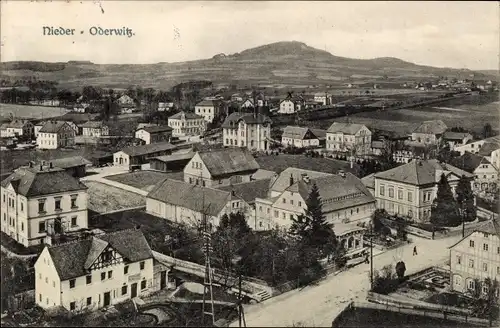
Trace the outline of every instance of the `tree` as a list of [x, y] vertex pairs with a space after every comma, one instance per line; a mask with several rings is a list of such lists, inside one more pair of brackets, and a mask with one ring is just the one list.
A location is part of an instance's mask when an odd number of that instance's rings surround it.
[[488, 138], [492, 136], [493, 135], [492, 128], [491, 124], [490, 123], [486, 123], [483, 128], [483, 138]]
[[430, 220], [434, 225], [439, 226], [454, 227], [458, 226], [461, 222], [460, 214], [458, 205], [453, 195], [451, 188], [445, 175], [443, 173], [438, 184], [438, 188], [436, 197], [433, 202], [432, 207]]
[[456, 200], [458, 204], [461, 214], [465, 222], [473, 222], [476, 218], [476, 207], [474, 204], [474, 195], [471, 186], [470, 182], [463, 174], [456, 188]]
[[402, 281], [404, 277], [404, 272], [405, 274], [406, 268], [405, 263], [403, 261], [399, 261], [396, 265], [395, 269], [396, 271], [396, 273], [400, 281]]
[[385, 209], [376, 209], [372, 215], [372, 219], [373, 227], [374, 232], [380, 232], [383, 228], [385, 226], [383, 222], [382, 221], [383, 219], [387, 219], [389, 216]]

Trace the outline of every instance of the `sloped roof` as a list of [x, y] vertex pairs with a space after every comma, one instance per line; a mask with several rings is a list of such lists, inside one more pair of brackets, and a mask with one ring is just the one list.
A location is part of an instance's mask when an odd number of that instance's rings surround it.
[[480, 149], [479, 148], [478, 154], [482, 156], [490, 156], [492, 152], [500, 148], [500, 144], [496, 142], [485, 142]]
[[39, 131], [41, 133], [57, 133], [63, 126], [67, 124], [67, 122], [63, 121], [49, 121], [45, 123]]
[[477, 232], [481, 232], [497, 236], [499, 239], [500, 237], [500, 219], [498, 218], [493, 218], [474, 228], [474, 230], [469, 233], [464, 237], [461, 239], [456, 243], [449, 247], [450, 249], [461, 243], [462, 241], [466, 239], [474, 233]]
[[413, 132], [415, 133], [432, 134], [442, 134], [446, 131], [447, 127], [445, 123], [441, 120], [428, 120], [430, 121], [425, 121], [420, 124]]
[[92, 237], [85, 239], [53, 246], [48, 246], [48, 250], [59, 276], [62, 281], [83, 276], [89, 274], [87, 270], [108, 244], [120, 254], [126, 261], [133, 262], [142, 261], [153, 257], [151, 250], [142, 232], [137, 229], [129, 229]]
[[303, 140], [305, 137], [308, 131], [312, 134], [313, 139], [317, 138], [311, 130], [306, 127], [292, 126], [288, 126], [284, 128], [283, 132], [282, 137]]
[[318, 139], [326, 139], [326, 135], [327, 131], [322, 129], [310, 129], [313, 133]]
[[137, 129], [139, 130], [143, 130], [149, 133], [156, 133], [169, 132], [173, 130], [174, 129], [169, 126], [148, 126]]
[[208, 170], [214, 178], [233, 174], [241, 172], [256, 172], [260, 167], [248, 149], [244, 148], [230, 147], [232, 148], [225, 148], [214, 150], [197, 152]]
[[236, 196], [241, 198], [249, 204], [253, 204], [256, 198], [266, 198], [269, 188], [269, 183], [271, 179], [263, 179], [261, 180], [257, 180], [249, 182], [230, 185], [228, 186], [224, 186], [217, 189], [223, 190], [229, 192], [234, 192]]
[[240, 113], [236, 112], [229, 115], [224, 121], [221, 128], [237, 128], [238, 121], [243, 120], [247, 124], [261, 124], [266, 123], [271, 124], [272, 120], [265, 115], [259, 113], [255, 115], [251, 113]]
[[41, 172], [39, 167], [20, 167], [5, 179], [1, 182], [1, 186], [5, 188], [11, 183], [17, 193], [27, 197], [33, 197], [57, 193], [62, 193], [66, 192], [84, 190], [88, 188], [85, 185], [77, 179], [73, 177], [60, 168], [46, 169], [45, 167]]
[[31, 123], [27, 120], [18, 120], [16, 119], [12, 121], [2, 124], [2, 128], [23, 128], [25, 125]]
[[100, 128], [107, 127], [107, 126], [104, 122], [100, 121], [88, 121], [81, 125], [82, 128]]
[[343, 133], [349, 135], [353, 135], [355, 134], [365, 126], [361, 124], [351, 123], [343, 123], [335, 122], [328, 128], [327, 133]]
[[480, 164], [484, 157], [481, 156], [473, 153], [468, 152], [464, 152], [464, 154], [458, 157], [455, 157], [451, 159], [451, 163], [452, 165], [470, 173], [472, 173]]
[[130, 156], [140, 156], [158, 152], [168, 150], [172, 150], [176, 148], [177, 147], [168, 142], [158, 142], [160, 143], [155, 143], [151, 144], [136, 146], [130, 146], [125, 148], [120, 151], [122, 151]]
[[471, 136], [469, 133], [465, 132], [459, 132], [446, 131], [443, 135], [443, 139], [448, 140], [458, 140], [460, 141], [469, 136]]
[[172, 162], [185, 160], [189, 160], [193, 157], [195, 153], [191, 151], [186, 153], [181, 153], [169, 155], [155, 157], [153, 158], [164, 162]]
[[468, 172], [467, 172], [449, 164], [441, 163], [435, 159], [430, 160], [414, 160], [408, 163], [386, 171], [376, 173], [374, 177], [415, 185], [420, 185], [433, 184], [438, 182], [439, 176], [436, 176], [436, 170], [448, 171], [453, 173], [459, 177], [463, 175], [470, 178], [474, 176]]
[[290, 177], [292, 176], [295, 181], [299, 181], [304, 173], [311, 179], [328, 176], [332, 174], [321, 172], [302, 169], [290, 167], [281, 172], [277, 178], [271, 186], [271, 190], [274, 191], [281, 192], [287, 189], [290, 185]]
[[64, 169], [79, 166], [92, 164], [93, 163], [81, 156], [71, 156], [73, 157], [68, 157], [51, 160], [52, 163], [54, 167], [62, 168]]
[[231, 199], [231, 193], [223, 190], [192, 185], [185, 182], [171, 179], [165, 179], [165, 180], [156, 185], [149, 193], [146, 197], [166, 203], [186, 208], [198, 212], [205, 213], [206, 215], [215, 216], [219, 214], [224, 207]]
[[202, 119], [203, 117], [196, 114], [192, 112], [188, 112], [182, 111], [180, 112], [175, 114], [169, 117], [169, 119], [181, 119], [181, 118], [183, 114], [185, 115], [185, 119]]
[[375, 188], [375, 173], [373, 173], [366, 176], [361, 179], [362, 183], [366, 186], [365, 187], [373, 189]]
[[207, 106], [214, 107], [218, 106], [219, 102], [220, 101], [212, 100], [203, 100], [201, 101], [194, 106], [202, 106], [209, 107]]
[[263, 169], [259, 169], [252, 175], [252, 179], [259, 180], [265, 179], [269, 179], [276, 175], [277, 175], [276, 172], [268, 170]]

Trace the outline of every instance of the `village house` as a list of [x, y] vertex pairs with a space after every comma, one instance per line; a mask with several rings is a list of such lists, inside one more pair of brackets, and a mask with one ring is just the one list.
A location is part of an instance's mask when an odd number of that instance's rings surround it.
[[490, 193], [492, 194], [498, 192], [499, 177], [499, 173], [497, 169], [487, 159], [483, 157], [479, 164], [473, 172], [474, 176], [473, 191], [483, 196], [486, 194]]
[[63, 121], [47, 121], [38, 132], [37, 140], [37, 144], [39, 149], [55, 149], [63, 147], [71, 147], [75, 145], [75, 131], [67, 122]]
[[449, 146], [449, 147], [452, 151], [455, 147], [464, 145], [466, 144], [473, 139], [473, 137], [470, 133], [464, 132], [453, 132], [447, 131], [443, 134], [442, 138]]
[[320, 103], [324, 106], [333, 104], [333, 96], [330, 94], [326, 92], [321, 92], [319, 93], [315, 93], [314, 96], [314, 101]]
[[447, 129], [446, 125], [443, 121], [439, 120], [432, 120], [428, 121], [423, 121], [416, 129], [412, 131], [411, 138], [412, 141], [425, 145], [438, 144], [441, 138]]
[[159, 101], [157, 110], [160, 111], [169, 111], [173, 109], [174, 107], [174, 103], [172, 102], [160, 102]]
[[[500, 224], [497, 218], [485, 222], [464, 238], [454, 245], [450, 247], [450, 285], [453, 291], [464, 293], [475, 290], [475, 280], [478, 279], [481, 283], [487, 278], [494, 280], [500, 281]], [[483, 285], [482, 293], [488, 292], [487, 287]], [[496, 290], [496, 296], [499, 297], [499, 290]]]
[[98, 137], [109, 136], [109, 126], [107, 126], [104, 122], [100, 121], [89, 121], [81, 125], [82, 130], [82, 134], [83, 136], [94, 137]]
[[135, 165], [140, 165], [148, 163], [150, 158], [160, 156], [167, 155], [171, 154], [176, 147], [168, 142], [162, 142], [160, 143], [155, 143], [146, 145], [132, 146], [127, 147], [113, 154], [113, 162], [115, 166], [124, 166], [131, 167]]
[[385, 142], [380, 140], [376, 140], [371, 142], [371, 154], [374, 156], [378, 156], [382, 155], [383, 152], [385, 147]]
[[458, 152], [462, 155], [466, 152], [474, 153], [482, 156], [487, 158], [491, 163], [497, 167], [500, 165], [499, 159], [500, 147], [500, 136], [495, 136], [480, 140], [469, 142], [468, 144], [460, 146], [456, 146], [454, 150]]
[[81, 113], [86, 113], [90, 108], [90, 104], [86, 103], [78, 103], [74, 105], [73, 110], [74, 112]]
[[223, 133], [223, 145], [226, 147], [230, 146], [239, 147], [245, 147], [252, 151], [265, 151], [269, 150], [269, 143], [271, 126], [272, 122], [270, 118], [262, 114], [240, 113], [232, 113], [227, 117], [222, 125]]
[[260, 167], [250, 152], [245, 148], [222, 148], [222, 149], [198, 151], [187, 164], [184, 169], [184, 181], [187, 183], [211, 187], [215, 187], [244, 182], [249, 182], [252, 176]]
[[243, 97], [240, 93], [236, 93], [231, 95], [230, 100], [233, 102], [239, 102], [243, 101], [244, 98]]
[[186, 166], [192, 159], [195, 153], [190, 151], [186, 153], [178, 153], [170, 155], [154, 157], [149, 160], [150, 165], [150, 169], [165, 172], [178, 172], [183, 171]]
[[86, 176], [86, 167], [92, 165], [92, 162], [88, 160], [81, 156], [73, 156], [69, 157], [61, 158], [57, 159], [53, 159], [50, 161], [54, 167], [64, 169], [67, 173], [76, 178], [80, 178]]
[[320, 143], [319, 139], [309, 128], [305, 127], [292, 126], [288, 126], [284, 128], [282, 136], [282, 145], [287, 146], [291, 146], [299, 148], [310, 147], [319, 147]]
[[172, 135], [176, 137], [192, 136], [201, 135], [205, 132], [206, 128], [206, 122], [203, 116], [198, 115], [191, 112], [186, 112], [182, 111], [173, 115], [168, 118], [168, 124], [173, 130]]
[[194, 185], [181, 181], [170, 179], [165, 179], [164, 181], [157, 184], [149, 193], [146, 198], [146, 211], [151, 214], [177, 223], [181, 223], [190, 225], [194, 227], [201, 228], [205, 218], [210, 230], [217, 227], [223, 215], [232, 213], [241, 212], [247, 215], [250, 208], [248, 204], [241, 198], [230, 192], [218, 189], [205, 187]]
[[140, 139], [144, 141], [146, 145], [160, 142], [170, 141], [172, 134], [173, 128], [169, 126], [148, 126], [137, 130], [135, 133], [135, 138]]
[[326, 149], [331, 152], [338, 153], [348, 153], [355, 157], [360, 156], [366, 156], [371, 154], [371, 143], [372, 133], [365, 125], [352, 123], [342, 123], [334, 122], [327, 131]]
[[34, 127], [32, 123], [27, 120], [23, 120], [15, 119], [10, 122], [2, 124], [0, 127], [0, 137], [22, 137], [27, 139], [31, 139], [34, 134]]
[[80, 312], [84, 310], [92, 311], [110, 306], [133, 298], [146, 296], [167, 286], [169, 269], [155, 261], [151, 250], [146, 239], [141, 231], [137, 229], [130, 229], [97, 235], [83, 239], [54, 246], [46, 246], [35, 263], [35, 300], [37, 305], [45, 309], [60, 307], [73, 312]]
[[77, 179], [73, 177], [60, 168], [56, 168], [50, 163], [48, 167], [42, 165], [36, 166], [31, 163], [28, 167], [21, 167], [1, 182], [2, 212], [1, 230], [13, 239], [26, 247], [43, 243], [50, 243], [52, 235], [57, 234], [77, 231], [88, 227], [87, 214], [87, 187]]
[[240, 105], [240, 108], [254, 108], [253, 100], [249, 99], [245, 99], [247, 100], [242, 101]]
[[293, 97], [286, 97], [288, 98], [282, 100], [279, 104], [279, 108], [278, 113], [283, 114], [290, 114], [295, 113], [301, 110], [305, 107], [305, 100], [300, 96], [297, 96]]
[[221, 110], [221, 105], [220, 101], [214, 100], [203, 100], [195, 105], [195, 114], [202, 116], [207, 123], [212, 123], [214, 118], [219, 115], [219, 114]]
[[[52, 121], [53, 122], [65, 122], [71, 127], [72, 127], [75, 132], [75, 136], [81, 134], [82, 134], [82, 130], [81, 125], [78, 125], [74, 122], [70, 120], [61, 120], [59, 121]], [[34, 134], [36, 140], [40, 131], [44, 124], [51, 121], [39, 121], [40, 122], [35, 123], [34, 126]], [[86, 122], [81, 123], [82, 124]]]
[[497, 170], [500, 170], [500, 148], [497, 149], [491, 152], [489, 161], [490, 161]]
[[331, 174], [293, 168], [288, 168], [280, 174], [271, 179], [269, 192], [266, 198], [257, 198], [255, 202], [257, 211], [256, 217], [258, 230], [269, 230], [275, 227], [288, 229], [292, 223], [292, 218], [296, 218], [306, 210], [306, 201], [313, 185], [317, 186], [321, 197], [323, 213], [329, 223], [358, 223], [368, 221], [375, 209], [375, 199], [359, 179], [350, 173]]
[[123, 95], [117, 99], [117, 103], [118, 103], [120, 107], [135, 107], [135, 103], [134, 99], [129, 96], [124, 94], [125, 95]]
[[428, 221], [431, 211], [431, 207], [437, 192], [437, 186], [442, 174], [444, 173], [454, 193], [462, 174], [472, 182], [473, 175], [449, 164], [441, 163], [437, 160], [433, 159], [431, 160], [413, 160], [408, 163], [386, 171], [375, 173], [375, 197], [377, 200], [377, 208], [384, 209], [390, 214], [395, 214], [419, 221], [424, 222]]

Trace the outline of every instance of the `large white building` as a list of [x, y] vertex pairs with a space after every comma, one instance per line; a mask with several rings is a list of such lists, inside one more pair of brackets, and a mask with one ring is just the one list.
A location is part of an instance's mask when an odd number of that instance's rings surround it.
[[144, 296], [167, 286], [167, 277], [168, 271], [167, 267], [160, 266], [160, 270], [155, 266], [152, 252], [141, 230], [129, 229], [91, 237], [84, 239], [54, 246], [46, 246], [35, 263], [35, 300], [37, 305], [45, 309], [57, 307], [62, 307], [70, 311], [94, 310], [116, 304], [126, 300]]
[[442, 174], [445, 174], [453, 191], [458, 184], [460, 177], [463, 175], [472, 181], [473, 175], [449, 164], [441, 163], [436, 160], [414, 160], [408, 163], [386, 171], [376, 173], [374, 189], [378, 208], [384, 209], [390, 214], [396, 214], [420, 221], [426, 221], [430, 218], [431, 208], [437, 192], [437, 186]]
[[431, 120], [422, 122], [412, 133], [411, 136], [412, 141], [416, 142], [422, 145], [434, 145], [438, 143], [447, 129], [446, 125], [443, 121], [439, 120]]
[[212, 150], [200, 151], [196, 153], [184, 168], [184, 181], [188, 183], [193, 184], [210, 187], [218, 187], [236, 183], [249, 182], [252, 176], [260, 167], [250, 152], [245, 148], [233, 148], [235, 147]]
[[87, 187], [77, 179], [70, 175], [62, 169], [49, 166], [34, 166], [30, 163], [31, 167], [21, 167], [1, 182], [1, 205], [2, 211], [1, 230], [15, 240], [26, 247], [51, 241], [50, 236], [56, 234], [77, 231], [88, 227], [87, 209], [88, 203]]
[[[465, 293], [465, 292], [475, 289], [475, 280], [477, 279], [482, 283], [487, 278], [494, 280], [500, 281], [500, 224], [497, 219], [493, 219], [476, 228], [472, 233], [471, 233], [450, 248], [450, 285], [454, 291]], [[483, 293], [488, 292], [483, 284]], [[498, 289], [495, 295], [499, 295]]]
[[63, 121], [58, 121], [54, 122], [50, 121], [45, 123], [39, 131], [37, 138], [37, 144], [39, 149], [54, 149], [67, 147], [71, 147], [75, 145], [75, 130], [67, 123]]
[[206, 122], [203, 116], [198, 115], [191, 112], [186, 112], [182, 111], [173, 115], [168, 118], [168, 124], [173, 130], [173, 136], [177, 137], [182, 136], [189, 136], [202, 135], [206, 129]]
[[109, 128], [104, 122], [100, 121], [89, 121], [81, 125], [82, 130], [82, 134], [83, 136], [94, 137], [98, 137], [109, 136]]
[[326, 92], [322, 92], [320, 93], [315, 93], [314, 96], [314, 101], [322, 104], [323, 105], [331, 105], [333, 102], [333, 96], [330, 94]]
[[495, 193], [498, 191], [499, 177], [499, 170], [484, 157], [474, 171], [474, 179], [473, 190], [479, 194], [491, 193]]
[[270, 146], [269, 144], [271, 127], [272, 122], [270, 118], [262, 114], [240, 113], [233, 113], [227, 117], [222, 125], [223, 131], [223, 145], [226, 146], [245, 147], [252, 151], [268, 151]]
[[5, 123], [0, 126], [0, 137], [23, 137], [31, 139], [34, 133], [34, 126], [30, 121], [26, 120], [22, 120], [14, 119], [12, 122]]
[[203, 100], [195, 105], [195, 114], [202, 116], [207, 123], [212, 123], [214, 118], [219, 114], [221, 109], [221, 105], [220, 101], [216, 100]]
[[326, 135], [326, 150], [333, 152], [347, 153], [354, 156], [366, 156], [371, 154], [372, 133], [365, 125], [352, 123], [341, 123], [335, 122], [328, 128]]
[[307, 147], [319, 147], [320, 143], [319, 138], [315, 135], [313, 131], [306, 127], [292, 126], [286, 126], [283, 131], [281, 144], [285, 146], [291, 146], [300, 148]]
[[164, 142], [169, 142], [172, 136], [173, 127], [168, 126], [147, 126], [136, 130], [135, 134], [135, 138], [140, 139], [144, 141], [146, 145], [155, 143]]

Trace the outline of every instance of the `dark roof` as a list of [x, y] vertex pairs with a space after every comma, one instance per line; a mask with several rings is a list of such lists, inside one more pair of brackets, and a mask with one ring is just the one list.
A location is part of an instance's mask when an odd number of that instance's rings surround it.
[[371, 148], [378, 149], [383, 149], [384, 147], [384, 142], [382, 141], [372, 141], [371, 146]]
[[59, 276], [62, 281], [83, 276], [89, 273], [88, 269], [106, 247], [109, 245], [114, 249], [128, 262], [136, 262], [145, 260], [153, 257], [152, 252], [142, 232], [137, 229], [129, 229], [102, 235], [96, 236], [86, 239], [58, 245], [54, 246], [48, 246], [48, 250]]
[[197, 152], [213, 178], [218, 177], [225, 176], [241, 172], [256, 172], [260, 167], [248, 149], [244, 148], [230, 147], [232, 148], [225, 148], [214, 150]]
[[26, 124], [30, 124], [31, 122], [27, 120], [18, 120], [16, 119], [12, 121], [7, 123], [2, 124], [2, 128], [23, 128]]
[[415, 133], [434, 134], [442, 134], [446, 131], [447, 127], [445, 123], [441, 120], [428, 120], [430, 121], [425, 121], [420, 124], [413, 132]]
[[310, 132], [311, 134], [312, 139], [318, 139], [315, 135], [310, 129], [306, 127], [292, 126], [286, 126], [283, 131], [282, 137], [294, 139], [298, 139], [302, 140], [305, 139], [307, 133]]
[[249, 204], [253, 204], [256, 198], [266, 198], [269, 190], [269, 186], [271, 179], [263, 179], [249, 182], [220, 187], [219, 189], [230, 192], [233, 191], [235, 195], [241, 198]]
[[187, 160], [188, 161], [194, 156], [194, 152], [191, 151], [186, 153], [181, 153], [156, 157], [152, 158], [163, 162], [168, 162], [183, 161]]
[[363, 124], [349, 123], [344, 123], [334, 122], [329, 128], [326, 133], [342, 133], [350, 135], [354, 135], [355, 134], [365, 126]]
[[480, 149], [479, 148], [478, 154], [484, 156], [490, 156], [492, 152], [500, 148], [500, 143], [496, 142], [485, 142]]
[[452, 165], [470, 173], [474, 172], [474, 171], [479, 165], [483, 159], [484, 157], [481, 156], [473, 153], [468, 152], [464, 152], [464, 154], [458, 157], [455, 157], [451, 159], [451, 163]]
[[1, 186], [5, 188], [11, 183], [17, 193], [27, 197], [33, 197], [51, 194], [83, 190], [88, 188], [81, 182], [67, 173], [62, 168], [46, 169], [40, 170], [39, 166], [34, 168], [26, 167], [21, 167], [14, 171], [14, 172], [1, 182]]
[[326, 132], [328, 131], [321, 129], [311, 129], [313, 128], [309, 129], [312, 131], [315, 136], [319, 139], [326, 139]]
[[376, 188], [375, 187], [375, 173], [372, 173], [362, 178], [361, 180], [365, 186], [366, 187], [372, 189]]
[[231, 198], [231, 193], [223, 190], [216, 189], [192, 185], [185, 182], [171, 179], [165, 179], [165, 180], [156, 185], [149, 193], [146, 197], [166, 203], [182, 207], [212, 216], [218, 215]]
[[100, 128], [107, 127], [107, 126], [104, 122], [100, 121], [88, 121], [81, 125], [82, 128]]
[[73, 157], [68, 157], [51, 160], [52, 163], [54, 167], [63, 168], [63, 169], [75, 167], [79, 166], [92, 164], [90, 161], [81, 156], [71, 156]]
[[169, 132], [173, 130], [174, 129], [169, 126], [148, 126], [137, 129], [139, 130], [143, 130], [149, 133], [156, 133]]
[[238, 113], [236, 112], [231, 114], [227, 117], [222, 125], [223, 128], [236, 128], [239, 121], [242, 120], [247, 124], [261, 124], [266, 123], [271, 124], [272, 120], [265, 115], [259, 113], [259, 114], [255, 115], [251, 113]]
[[203, 117], [192, 112], [188, 112], [182, 111], [180, 112], [175, 114], [169, 117], [169, 119], [181, 119], [181, 118], [183, 114], [185, 115], [185, 119], [202, 119]]
[[302, 175], [306, 174], [310, 179], [331, 175], [330, 173], [327, 173], [302, 169], [293, 167], [289, 167], [283, 171], [278, 176], [275, 181], [271, 185], [271, 189], [277, 192], [281, 192], [288, 188], [290, 184], [290, 176], [293, 176], [294, 181], [298, 181]]
[[468, 136], [472, 136], [469, 133], [465, 132], [458, 132], [446, 131], [443, 135], [443, 139], [448, 140], [457, 140], [461, 141], [462, 140]]
[[212, 100], [202, 100], [202, 101], [196, 104], [195, 106], [209, 106], [214, 107], [218, 106], [219, 102], [220, 101]]
[[67, 125], [68, 124], [64, 121], [49, 121], [45, 123], [39, 131], [41, 133], [56, 133], [65, 125]]
[[159, 142], [161, 143], [156, 143], [144, 145], [136, 146], [130, 146], [125, 148], [120, 151], [122, 151], [130, 156], [140, 156], [158, 152], [168, 150], [172, 150], [176, 148], [177, 147], [168, 142]]
[[433, 159], [431, 160], [414, 160], [408, 163], [386, 171], [376, 173], [374, 177], [415, 185], [420, 185], [433, 184], [438, 182], [440, 178], [440, 174], [435, 174], [439, 170], [453, 173], [459, 177], [463, 175], [472, 179], [473, 175], [467, 172], [449, 164], [439, 162], [438, 160]]

